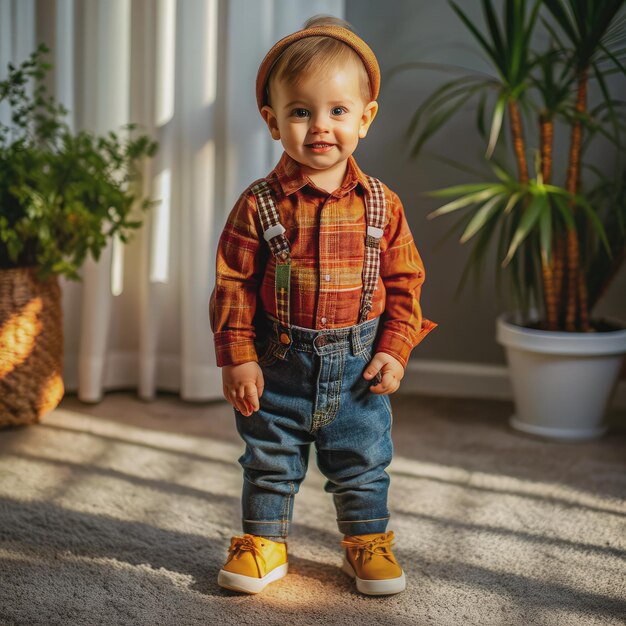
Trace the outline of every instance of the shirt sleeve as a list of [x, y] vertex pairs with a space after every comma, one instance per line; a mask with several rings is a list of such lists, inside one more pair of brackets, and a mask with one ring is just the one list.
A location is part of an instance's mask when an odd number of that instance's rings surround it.
[[254, 344], [255, 334], [253, 320], [256, 312], [257, 294], [263, 273], [260, 227], [254, 194], [244, 192], [232, 209], [219, 239], [216, 258], [216, 283], [210, 298], [210, 322], [214, 337], [217, 365], [220, 367], [258, 360]]
[[391, 191], [390, 220], [385, 234], [388, 244], [386, 250], [380, 254], [380, 274], [386, 290], [385, 310], [382, 317], [382, 329], [376, 350], [390, 354], [396, 358], [406, 367], [412, 349], [422, 341], [438, 324], [423, 317], [420, 301], [422, 286], [425, 280], [424, 264], [416, 247], [400, 200], [396, 194]]

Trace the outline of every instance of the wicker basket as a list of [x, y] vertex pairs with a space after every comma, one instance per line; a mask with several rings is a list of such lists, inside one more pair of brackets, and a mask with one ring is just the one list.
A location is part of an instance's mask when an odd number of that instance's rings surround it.
[[61, 295], [58, 278], [54, 276], [40, 282], [36, 276], [36, 268], [0, 269], [0, 426], [26, 424], [38, 422], [43, 415], [55, 408], [63, 397], [64, 389], [62, 377], [63, 365], [63, 337]]

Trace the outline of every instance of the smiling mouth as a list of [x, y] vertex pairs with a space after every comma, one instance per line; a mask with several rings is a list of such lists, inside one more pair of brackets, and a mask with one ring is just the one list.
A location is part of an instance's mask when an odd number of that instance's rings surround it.
[[318, 142], [314, 143], [306, 144], [306, 147], [313, 148], [327, 148], [332, 147], [335, 145], [334, 144], [323, 142]]

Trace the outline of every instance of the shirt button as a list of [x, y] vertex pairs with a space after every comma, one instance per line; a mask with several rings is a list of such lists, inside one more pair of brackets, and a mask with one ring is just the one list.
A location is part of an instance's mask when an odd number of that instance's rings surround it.
[[323, 317], [322, 317], [320, 321], [322, 325], [325, 325], [327, 322], [327, 318]]
[[324, 276], [324, 280], [328, 282], [329, 280], [330, 282], [331, 278], [330, 274], [328, 274]]

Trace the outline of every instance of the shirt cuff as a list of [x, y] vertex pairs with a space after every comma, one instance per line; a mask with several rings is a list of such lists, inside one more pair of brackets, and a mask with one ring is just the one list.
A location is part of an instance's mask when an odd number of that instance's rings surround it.
[[237, 365], [248, 362], [258, 362], [258, 358], [253, 339], [244, 337], [231, 331], [222, 331], [214, 334], [214, 341], [217, 365], [219, 367], [231, 365]]
[[388, 329], [383, 329], [380, 338], [376, 347], [376, 352], [384, 352], [393, 356], [400, 361], [404, 368], [406, 368], [411, 351], [415, 347], [423, 340], [428, 333], [439, 325], [429, 319], [423, 318], [420, 330], [412, 344], [405, 335]]

